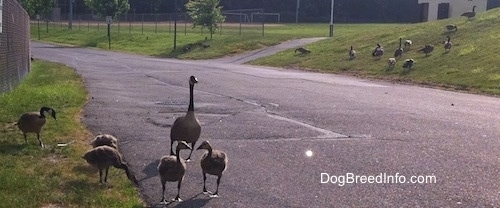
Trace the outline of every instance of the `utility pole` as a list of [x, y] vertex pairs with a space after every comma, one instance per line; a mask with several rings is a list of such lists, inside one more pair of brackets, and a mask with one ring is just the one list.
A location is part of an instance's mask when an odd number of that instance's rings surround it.
[[300, 4], [300, 0], [297, 0], [296, 11], [296, 16], [295, 23], [298, 23], [299, 13]]
[[68, 29], [71, 30], [72, 30], [73, 13], [73, 8], [74, 0], [69, 0], [69, 10], [68, 25]]
[[176, 28], [177, 24], [177, 0], [175, 0], [174, 5], [174, 41], [173, 50], [176, 50], [176, 46], [177, 32], [177, 26]]
[[333, 23], [334, 19], [334, 0], [332, 0], [331, 3], [331, 13], [330, 24], [330, 28], [329, 37], [333, 37], [333, 33], [334, 27]]

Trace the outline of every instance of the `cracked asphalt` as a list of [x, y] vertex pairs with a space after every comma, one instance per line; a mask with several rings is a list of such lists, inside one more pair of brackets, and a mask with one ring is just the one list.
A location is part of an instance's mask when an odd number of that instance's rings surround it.
[[[93, 133], [109, 133], [118, 136], [120, 148], [140, 184], [138, 188], [148, 206], [157, 206], [161, 198], [161, 186], [156, 168], [159, 158], [169, 153], [170, 143], [169, 137], [170, 127], [176, 117], [184, 115], [189, 99], [188, 81], [189, 75], [195, 75], [200, 81], [195, 87], [194, 98], [196, 114], [203, 126], [200, 140], [209, 140], [215, 148], [226, 151], [229, 157], [229, 166], [221, 181], [220, 198], [210, 198], [201, 193], [203, 184], [199, 158], [203, 152], [195, 151], [182, 185], [181, 196], [185, 202], [168, 205], [181, 207], [500, 207], [500, 102], [498, 98], [367, 80], [344, 76], [247, 65], [241, 64], [251, 59], [316, 40], [310, 39], [290, 42], [269, 49], [233, 57], [203, 61], [163, 59], [98, 50], [64, 47], [32, 42], [32, 54], [36, 58], [63, 63], [75, 68], [83, 77], [91, 98], [84, 110], [84, 122]], [[393, 175], [392, 183], [367, 183], [361, 176], [380, 176]], [[410, 183], [411, 176], [433, 176], [437, 183]], [[167, 198], [174, 198], [176, 191], [176, 183], [167, 183]], [[357, 183], [340, 183], [348, 176], [358, 176]], [[210, 176], [207, 185], [209, 190], [214, 190], [216, 177]], [[308, 150], [312, 150], [312, 157], [305, 156]], [[190, 152], [186, 151], [180, 154], [185, 158]]]

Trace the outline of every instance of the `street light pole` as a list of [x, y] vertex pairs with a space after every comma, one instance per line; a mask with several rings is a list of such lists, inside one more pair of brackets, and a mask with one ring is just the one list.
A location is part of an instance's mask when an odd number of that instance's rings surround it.
[[177, 32], [177, 26], [176, 28], [177, 24], [177, 0], [175, 0], [174, 5], [174, 41], [173, 50], [176, 50], [176, 46]]
[[296, 11], [296, 18], [295, 23], [298, 23], [299, 12], [300, 4], [300, 0], [297, 0]]
[[72, 30], [73, 14], [73, 8], [74, 0], [69, 0], [69, 9], [68, 24], [68, 29], [71, 30]]
[[330, 28], [329, 37], [333, 37], [333, 31], [334, 27], [333, 22], [334, 16], [333, 12], [334, 14], [334, 0], [332, 0], [331, 3], [331, 13], [330, 24]]

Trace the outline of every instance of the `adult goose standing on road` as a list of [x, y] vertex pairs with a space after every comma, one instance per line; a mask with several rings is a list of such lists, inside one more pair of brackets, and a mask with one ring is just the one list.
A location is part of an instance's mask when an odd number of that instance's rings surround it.
[[173, 201], [183, 201], [180, 197], [180, 191], [181, 185], [186, 169], [186, 164], [184, 160], [180, 156], [180, 150], [185, 149], [193, 149], [184, 141], [179, 141], [176, 150], [176, 155], [172, 155], [164, 156], [160, 159], [160, 162], [158, 166], [159, 175], [161, 180], [162, 186], [162, 198], [161, 203], [167, 203], [165, 196], [165, 185], [167, 181], [173, 182], [177, 181], [178, 183], [177, 187], [178, 189], [177, 195]]
[[[191, 76], [189, 80], [190, 92], [190, 98], [188, 110], [185, 116], [177, 118], [171, 128], [170, 139], [171, 137], [171, 155], [174, 155], [173, 146], [174, 141], [185, 141], [191, 144], [192, 147], [194, 147], [200, 136], [201, 130], [201, 126], [198, 120], [195, 115], [194, 111], [194, 107], [193, 94], [194, 86], [198, 81], [197, 77]], [[193, 151], [192, 148], [187, 160], [189, 162]]]
[[[204, 154], [201, 159], [201, 164], [203, 176], [203, 194], [212, 194], [211, 197], [218, 197], [218, 190], [221, 178], [223, 173], [226, 169], [228, 161], [228, 157], [227, 157], [226, 153], [220, 150], [213, 150], [211, 146], [208, 141], [204, 141], [197, 149], [205, 149], [209, 151]], [[218, 177], [217, 180], [217, 187], [215, 193], [210, 193], [206, 188], [206, 174], [214, 175]]]
[[23, 133], [24, 138], [27, 145], [27, 133], [35, 133], [37, 134], [37, 138], [41, 147], [45, 147], [40, 138], [40, 135], [42, 128], [46, 122], [46, 117], [44, 113], [44, 112], [48, 112], [55, 120], [56, 118], [56, 114], [55, 110], [49, 107], [42, 107], [39, 112], [29, 112], [22, 114], [17, 123], [18, 127]]

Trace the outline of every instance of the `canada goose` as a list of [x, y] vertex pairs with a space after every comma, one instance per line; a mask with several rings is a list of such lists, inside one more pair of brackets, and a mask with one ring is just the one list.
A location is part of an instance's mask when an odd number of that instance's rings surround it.
[[17, 123], [18, 127], [23, 133], [23, 135], [25, 139], [26, 144], [28, 144], [27, 139], [27, 133], [33, 132], [32, 133], [37, 133], [37, 138], [41, 147], [45, 147], [40, 138], [40, 133], [42, 129], [42, 128], [46, 122], [46, 118], [44, 114], [44, 112], [48, 112], [55, 120], [56, 118], [56, 114], [55, 110], [49, 107], [42, 107], [39, 112], [29, 112], [22, 114]]
[[476, 13], [475, 10], [476, 6], [474, 4], [472, 11], [473, 12], [466, 12], [461, 15], [462, 16], [469, 18], [469, 19], [475, 17]]
[[377, 46], [374, 50], [372, 54], [372, 56], [377, 57], [379, 60], [382, 55], [383, 55], [384, 51], [383, 47], [379, 44], [377, 44]]
[[204, 153], [201, 159], [201, 164], [203, 175], [204, 184], [203, 189], [203, 194], [211, 194], [206, 188], [205, 184], [206, 180], [206, 174], [214, 175], [218, 177], [217, 181], [217, 185], [216, 192], [210, 197], [218, 197], [218, 190], [221, 178], [223, 173], [226, 169], [228, 161], [228, 158], [225, 152], [218, 150], [213, 150], [211, 146], [208, 141], [204, 141], [196, 150], [205, 149], [209, 152]]
[[107, 146], [99, 146], [88, 151], [84, 154], [83, 158], [91, 165], [99, 169], [100, 183], [103, 183], [103, 179], [102, 174], [103, 170], [105, 169], [104, 183], [108, 183], [107, 182], [108, 171], [110, 166], [114, 166], [115, 168], [124, 169], [128, 178], [134, 183], [138, 184], [136, 178], [131, 174], [127, 165], [123, 160], [121, 155], [117, 149]]
[[[190, 92], [190, 98], [188, 110], [185, 116], [177, 118], [171, 128], [170, 139], [171, 137], [171, 155], [174, 155], [173, 146], [174, 141], [185, 141], [193, 146], [198, 140], [200, 136], [201, 130], [201, 126], [198, 120], [195, 115], [194, 111], [194, 107], [193, 94], [194, 86], [198, 81], [197, 77], [191, 76], [189, 80]], [[191, 152], [186, 160], [189, 161], [193, 151], [191, 148]]]
[[404, 68], [408, 70], [410, 70], [414, 62], [414, 60], [412, 59], [406, 59], [403, 64], [403, 68]]
[[394, 68], [394, 67], [396, 64], [396, 58], [389, 58], [388, 60], [388, 64], [389, 68]]
[[297, 52], [297, 51], [301, 54], [307, 54], [311, 52], [310, 50], [302, 47], [300, 47], [296, 49], [295, 52], [296, 54]]
[[402, 42], [402, 38], [400, 38], [399, 43], [399, 47], [395, 50], [394, 55], [395, 58], [401, 57], [401, 56], [403, 53]]
[[117, 149], [117, 138], [109, 134], [99, 134], [92, 140], [91, 144], [94, 148], [100, 146], [108, 146]]
[[458, 29], [459, 28], [455, 25], [453, 24], [449, 24], [445, 26], [448, 31], [457, 31]]
[[423, 48], [417, 51], [421, 52], [423, 52], [427, 55], [426, 56], [434, 50], [434, 46], [429, 44], [427, 45], [425, 45], [424, 48]]
[[351, 46], [349, 53], [350, 60], [351, 60], [356, 58], [356, 52], [353, 48], [353, 46]]
[[161, 180], [162, 186], [162, 198], [161, 203], [167, 203], [165, 196], [165, 185], [167, 181], [173, 182], [178, 181], [178, 187], [177, 185], [178, 190], [177, 195], [174, 200], [177, 201], [183, 201], [180, 197], [180, 191], [181, 185], [186, 169], [186, 165], [185, 161], [181, 158], [179, 154], [182, 149], [193, 149], [184, 141], [180, 141], [176, 148], [176, 155], [172, 155], [164, 156], [160, 159], [160, 162], [158, 166], [159, 175]]
[[452, 44], [450, 36], [447, 36], [447, 40], [444, 45], [445, 51], [449, 52], [452, 46]]
[[410, 50], [411, 44], [412, 46], [412, 41], [408, 39], [407, 40], [406, 39], [404, 44], [405, 46], [405, 50], [408, 50], [406, 51]]

